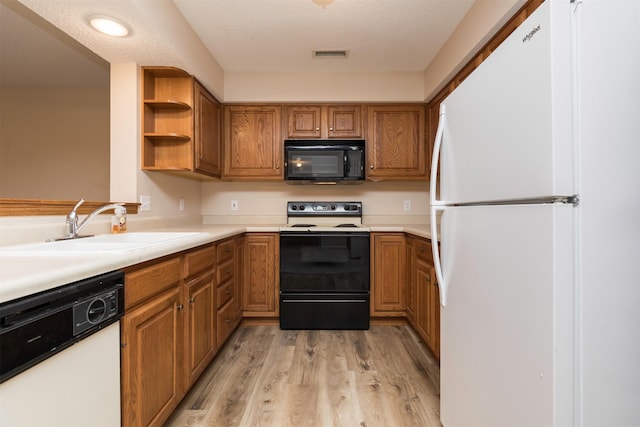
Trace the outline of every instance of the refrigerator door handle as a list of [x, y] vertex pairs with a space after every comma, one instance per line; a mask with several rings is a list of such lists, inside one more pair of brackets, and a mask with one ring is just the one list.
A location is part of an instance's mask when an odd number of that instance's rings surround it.
[[[438, 125], [434, 142], [434, 147], [432, 157], [430, 181], [430, 205], [434, 206], [443, 205], [442, 201], [436, 199], [436, 191], [439, 160], [444, 131], [446, 116], [446, 107], [444, 103], [440, 103], [440, 108]], [[432, 224], [435, 218], [432, 217]]]
[[485, 201], [463, 202], [454, 202], [447, 204], [447, 206], [456, 207], [490, 206], [526, 205], [555, 204], [569, 204], [577, 207], [579, 203], [579, 196], [575, 194], [566, 196], [562, 195], [557, 195], [537, 197], [528, 198], [502, 199]]
[[444, 211], [445, 207], [443, 202], [436, 199], [436, 189], [440, 151], [443, 139], [446, 116], [446, 107], [444, 103], [440, 104], [439, 120], [434, 143], [434, 149], [432, 157], [430, 184], [430, 222], [432, 241], [432, 250], [437, 281], [439, 285], [440, 302], [442, 307], [446, 307], [447, 284], [443, 276], [438, 244], [437, 215], [438, 210]]
[[448, 286], [443, 274], [438, 242], [438, 234], [436, 220], [436, 214], [438, 210], [444, 211], [447, 207], [441, 206], [431, 205], [430, 209], [431, 217], [431, 223], [430, 225], [431, 229], [432, 243], [431, 245], [437, 282], [439, 286], [439, 291], [440, 303], [442, 307], [446, 307], [446, 301]]

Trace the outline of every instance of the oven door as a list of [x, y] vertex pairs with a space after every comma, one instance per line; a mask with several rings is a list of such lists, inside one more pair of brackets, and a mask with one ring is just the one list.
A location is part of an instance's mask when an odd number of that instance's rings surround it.
[[370, 244], [369, 232], [308, 232], [281, 232], [280, 241], [280, 292], [289, 294], [296, 293], [368, 293], [370, 288], [369, 279]]

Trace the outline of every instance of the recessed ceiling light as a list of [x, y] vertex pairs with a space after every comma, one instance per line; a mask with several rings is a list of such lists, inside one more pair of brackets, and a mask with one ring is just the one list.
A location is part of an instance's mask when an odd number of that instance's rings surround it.
[[96, 30], [104, 34], [116, 37], [124, 37], [129, 34], [129, 30], [127, 26], [118, 20], [114, 18], [108, 16], [100, 15], [93, 15], [88, 17], [88, 21], [91, 26]]
[[324, 8], [332, 3], [333, 3], [334, 0], [312, 0], [313, 2], [314, 3], [320, 6], [324, 9]]

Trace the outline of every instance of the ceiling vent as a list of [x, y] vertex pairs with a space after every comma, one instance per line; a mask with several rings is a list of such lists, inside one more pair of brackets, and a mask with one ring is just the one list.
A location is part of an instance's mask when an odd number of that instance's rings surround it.
[[344, 50], [332, 49], [330, 50], [314, 50], [313, 53], [313, 57], [316, 58], [347, 58], [348, 56], [348, 50]]

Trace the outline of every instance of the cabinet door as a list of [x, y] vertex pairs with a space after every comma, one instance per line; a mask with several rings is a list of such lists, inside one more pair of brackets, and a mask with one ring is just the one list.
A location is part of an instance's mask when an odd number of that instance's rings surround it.
[[421, 105], [400, 105], [396, 106], [368, 106], [367, 159], [369, 166], [367, 178], [376, 180], [381, 179], [412, 180], [417, 179], [427, 179], [426, 154], [427, 148], [425, 130], [425, 108]]
[[121, 321], [122, 348], [121, 359], [123, 426], [160, 426], [168, 418], [183, 396], [183, 372], [182, 312], [180, 288], [177, 283], [175, 288], [160, 295], [126, 314]]
[[201, 173], [219, 178], [221, 175], [221, 107], [217, 100], [203, 87], [195, 80], [194, 103], [194, 112], [195, 116], [194, 127], [194, 169]]
[[283, 179], [282, 157], [283, 153], [282, 140], [280, 136], [280, 120], [281, 110], [279, 106], [225, 106], [224, 110], [225, 132], [224, 169], [223, 176], [232, 179], [252, 179], [257, 178], [279, 180]]
[[406, 251], [405, 238], [403, 234], [374, 234], [372, 236], [372, 242], [374, 266], [373, 270], [372, 315], [381, 316], [402, 316], [405, 312], [406, 263]]
[[235, 241], [235, 262], [236, 270], [234, 284], [234, 302], [235, 306], [234, 308], [236, 320], [235, 325], [239, 324], [242, 319], [243, 313], [243, 298], [242, 294], [243, 292], [244, 264], [244, 238], [237, 238]]
[[409, 321], [414, 326], [416, 322], [417, 310], [417, 274], [415, 239], [411, 238], [407, 238], [407, 253], [406, 257], [407, 267], [406, 307], [406, 314]]
[[186, 323], [185, 328], [186, 344], [185, 349], [187, 368], [187, 379], [185, 390], [190, 387], [204, 370], [213, 357], [217, 348], [215, 322], [216, 317], [215, 292], [215, 270], [211, 270], [194, 279], [185, 285], [186, 293], [185, 315]]
[[416, 324], [417, 328], [429, 347], [431, 347], [430, 343], [433, 342], [433, 333], [434, 331], [432, 310], [433, 300], [431, 266], [419, 259], [416, 264], [416, 277], [417, 291], [416, 295], [418, 301], [417, 320]]
[[362, 120], [362, 106], [358, 105], [329, 105], [327, 108], [327, 136], [330, 138], [362, 138], [363, 131]]
[[435, 269], [433, 266], [429, 266], [430, 282], [430, 292], [431, 294], [429, 300], [431, 302], [428, 315], [429, 319], [429, 336], [430, 338], [427, 343], [430, 349], [438, 361], [440, 358], [440, 313], [441, 305], [440, 307], [439, 289], [435, 273]]
[[321, 117], [321, 107], [318, 105], [309, 105], [299, 106], [290, 106], [286, 108], [287, 120], [287, 138], [295, 139], [296, 138], [321, 138]]
[[244, 285], [242, 293], [244, 317], [256, 316], [266, 316], [270, 317], [279, 315], [278, 293], [279, 289], [279, 235], [275, 233], [252, 233], [245, 236], [244, 258], [245, 256]]

